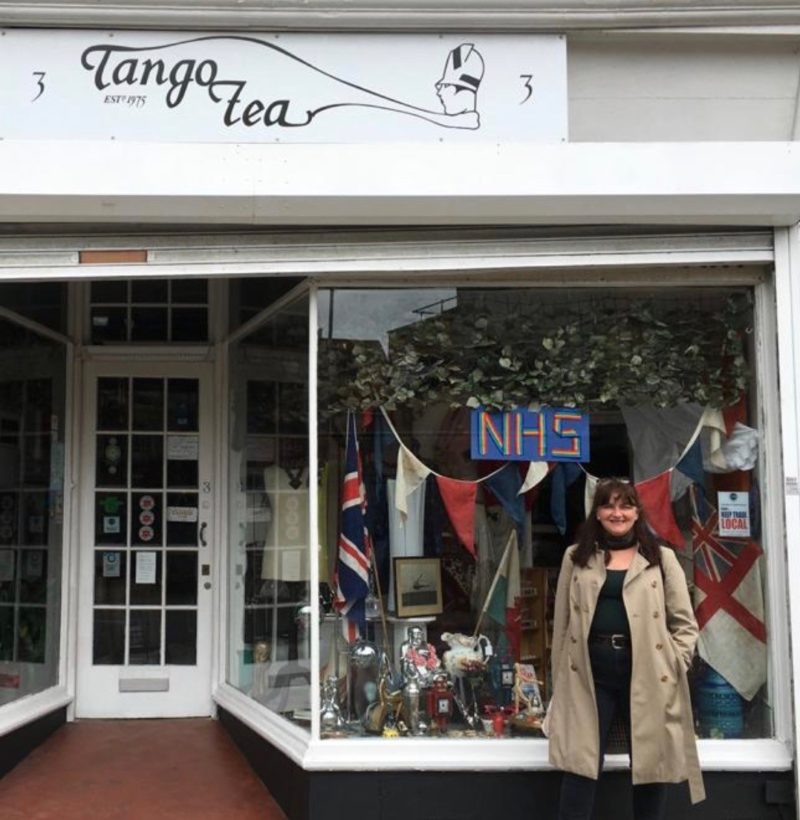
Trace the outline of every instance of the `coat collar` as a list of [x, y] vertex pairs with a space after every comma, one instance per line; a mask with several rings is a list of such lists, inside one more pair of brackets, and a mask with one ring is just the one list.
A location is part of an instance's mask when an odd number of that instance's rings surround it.
[[[638, 551], [633, 559], [629, 568], [626, 574], [623, 586], [627, 586], [633, 579], [644, 571], [649, 565], [647, 559]], [[597, 547], [591, 561], [593, 569], [605, 576], [606, 571], [603, 548]]]

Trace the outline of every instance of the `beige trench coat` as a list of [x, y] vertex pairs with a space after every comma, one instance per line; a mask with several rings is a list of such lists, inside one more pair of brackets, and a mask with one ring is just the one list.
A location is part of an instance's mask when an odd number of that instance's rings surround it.
[[[633, 784], [688, 781], [693, 804], [704, 799], [705, 795], [696, 749], [687, 672], [694, 652], [698, 631], [683, 571], [673, 550], [662, 547], [663, 579], [658, 567], [653, 567], [638, 553], [628, 569], [623, 588], [623, 599], [630, 627], [632, 651], [631, 712], [631, 763]], [[549, 715], [549, 760], [554, 767], [594, 779], [598, 777], [599, 735], [597, 711], [587, 640], [598, 597], [606, 576], [603, 550], [598, 549], [583, 569], [570, 560], [575, 547], [570, 547], [564, 556], [556, 593], [551, 661], [554, 692]]]

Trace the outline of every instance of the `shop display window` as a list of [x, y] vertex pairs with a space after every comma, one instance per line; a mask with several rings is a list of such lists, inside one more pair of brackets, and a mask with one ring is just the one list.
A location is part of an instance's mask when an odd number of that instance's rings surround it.
[[23, 330], [6, 320], [0, 320], [0, 336], [8, 340], [1, 353], [3, 380], [0, 384], [0, 555], [0, 704], [5, 704], [57, 684], [61, 589], [61, 556], [63, 528], [64, 425], [66, 357], [63, 346]]
[[[760, 515], [763, 459], [754, 347], [753, 292], [747, 288], [441, 288], [319, 289], [317, 296], [317, 343], [320, 579], [321, 583], [320, 670], [322, 736], [541, 737], [541, 717], [553, 690], [549, 658], [554, 590], [563, 552], [574, 540], [598, 478], [619, 476], [638, 484], [652, 527], [676, 552], [686, 574], [701, 630], [697, 656], [690, 674], [697, 734], [704, 738], [769, 738], [773, 733], [765, 565], [774, 546], [762, 539]], [[573, 448], [541, 441], [541, 450], [526, 458], [520, 435], [534, 436], [531, 419], [552, 419], [557, 411], [586, 425]], [[240, 558], [243, 582], [263, 571], [260, 551], [244, 562], [258, 536], [245, 536]], [[243, 508], [259, 509], [258, 495], [268, 490], [242, 470]], [[501, 454], [480, 458], [482, 433]], [[492, 423], [481, 421], [480, 410], [501, 414]]]
[[274, 712], [306, 728], [310, 723], [310, 583], [308, 408], [308, 298], [304, 297], [278, 311], [230, 348], [231, 399], [230, 416], [231, 555], [229, 599], [230, 648], [227, 681]]

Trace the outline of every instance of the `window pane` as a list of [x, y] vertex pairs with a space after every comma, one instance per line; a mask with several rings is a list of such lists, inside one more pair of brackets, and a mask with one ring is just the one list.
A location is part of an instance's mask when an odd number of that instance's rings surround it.
[[168, 341], [168, 313], [166, 308], [149, 307], [131, 308], [131, 342], [156, 341]]
[[129, 651], [129, 664], [134, 665], [158, 665], [161, 661], [160, 655], [161, 639], [161, 612], [153, 610], [130, 610]]
[[172, 328], [171, 339], [175, 342], [194, 342], [205, 341], [208, 337], [208, 312], [206, 308], [186, 308], [172, 307]]
[[167, 610], [166, 615], [166, 630], [165, 663], [179, 665], [196, 665], [197, 625], [197, 614], [195, 610]]
[[163, 279], [160, 280], [150, 279], [148, 280], [133, 280], [131, 283], [131, 301], [134, 303], [146, 303], [150, 304], [159, 303], [164, 303], [168, 301], [168, 281]]
[[99, 430], [119, 430], [128, 431], [128, 378], [99, 378], [98, 383], [97, 410], [97, 425]]
[[164, 383], [163, 379], [135, 378], [133, 382], [133, 429], [137, 431], [154, 430], [163, 430], [164, 418]]
[[128, 436], [119, 435], [97, 435], [96, 440], [96, 469], [95, 482], [97, 486], [106, 487], [125, 487], [128, 481], [127, 456]]
[[95, 494], [95, 545], [127, 545], [127, 536], [126, 495], [123, 491], [118, 493], [99, 492]]
[[168, 379], [168, 388], [167, 429], [171, 431], [198, 431], [198, 424], [199, 382], [195, 379]]
[[132, 452], [131, 457], [131, 485], [135, 487], [159, 488], [163, 486], [163, 452], [164, 438], [159, 435], [133, 435], [131, 445]]
[[171, 281], [172, 289], [172, 298], [171, 300], [173, 304], [206, 304], [208, 300], [208, 279], [177, 279]]
[[124, 663], [125, 632], [125, 610], [113, 610], [95, 609], [94, 613], [93, 636], [93, 664], [98, 665], [120, 665]]
[[131, 543], [135, 545], [158, 546], [163, 545], [163, 520], [162, 493], [152, 491], [141, 493], [133, 493], [131, 497]]
[[161, 552], [140, 550], [131, 551], [130, 603], [138, 605], [160, 605], [162, 601], [162, 556]]
[[197, 605], [197, 584], [198, 576], [197, 571], [198, 555], [196, 551], [168, 551], [167, 556], [167, 578], [166, 605]]
[[96, 550], [95, 555], [95, 575], [94, 604], [123, 605], [127, 602], [125, 598], [127, 580], [127, 557], [125, 552], [118, 551]]

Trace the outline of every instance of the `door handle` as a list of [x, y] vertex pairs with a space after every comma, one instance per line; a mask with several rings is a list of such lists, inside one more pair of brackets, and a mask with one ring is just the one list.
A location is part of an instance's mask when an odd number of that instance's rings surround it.
[[202, 522], [200, 527], [198, 536], [199, 540], [201, 546], [206, 547], [207, 543], [205, 535], [206, 528], [207, 526], [207, 522]]

